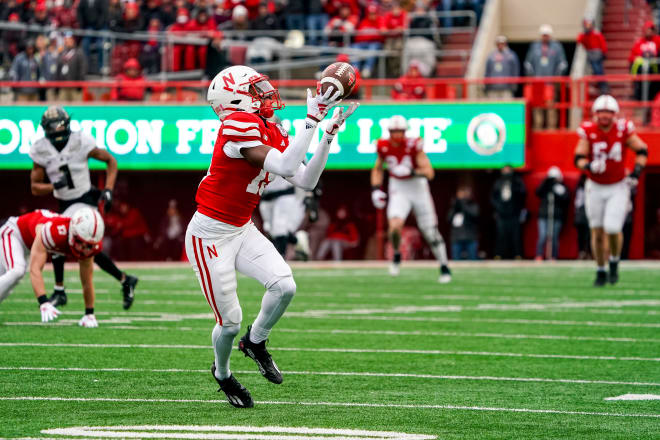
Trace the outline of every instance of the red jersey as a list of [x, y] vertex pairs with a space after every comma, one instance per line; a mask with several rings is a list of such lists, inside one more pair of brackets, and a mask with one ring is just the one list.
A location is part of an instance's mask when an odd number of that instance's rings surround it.
[[197, 210], [204, 215], [235, 226], [242, 226], [249, 221], [265, 187], [274, 177], [262, 169], [254, 167], [248, 163], [240, 153], [240, 149], [266, 145], [283, 152], [289, 145], [288, 133], [278, 124], [267, 122], [255, 113], [237, 111], [226, 117], [219, 130], [208, 174], [202, 180], [196, 193]]
[[583, 45], [586, 50], [590, 50], [599, 49], [605, 55], [607, 52], [607, 46], [604, 37], [600, 32], [596, 30], [590, 31], [592, 32], [580, 33], [577, 38], [577, 43]]
[[[419, 151], [423, 151], [423, 140], [420, 138], [405, 138], [401, 145], [394, 146], [390, 139], [380, 139], [377, 143], [377, 155], [386, 162], [389, 169], [391, 169], [398, 165], [404, 165], [409, 167], [411, 171], [417, 168], [417, 155]], [[394, 178], [405, 179], [412, 177], [412, 175], [405, 177], [399, 177], [395, 176], [390, 173], [390, 177]]]
[[630, 136], [635, 133], [635, 128], [632, 122], [625, 119], [616, 119], [609, 131], [605, 132], [595, 123], [591, 121], [586, 121], [581, 124], [577, 131], [578, 135], [589, 142], [590, 147], [588, 157], [590, 161], [605, 161], [605, 172], [596, 174], [588, 172], [588, 177], [595, 182], [602, 184], [611, 184], [619, 182], [626, 177], [624, 164], [625, 154], [625, 145]]
[[24, 243], [27, 248], [31, 248], [36, 237], [36, 230], [38, 225], [43, 225], [40, 236], [45, 248], [48, 252], [67, 255], [73, 255], [70, 250], [68, 240], [68, 235], [70, 218], [61, 216], [48, 210], [37, 210], [21, 216], [17, 219], [17, 225]]

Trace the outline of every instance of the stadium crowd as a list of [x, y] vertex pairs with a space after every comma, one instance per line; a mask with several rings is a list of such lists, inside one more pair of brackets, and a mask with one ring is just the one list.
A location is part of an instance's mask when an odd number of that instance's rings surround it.
[[[111, 0], [1, 0], [0, 19], [14, 26], [3, 28], [0, 41], [0, 78], [16, 81], [73, 81], [109, 75], [127, 81], [162, 71], [201, 71], [199, 78], [209, 78], [228, 65], [272, 61], [283, 45], [298, 47], [303, 44], [371, 50], [385, 50], [396, 53], [403, 52], [402, 32], [409, 30], [411, 49], [419, 55], [416, 67], [406, 74], [394, 97], [402, 99], [421, 97], [409, 77], [432, 75], [435, 70], [435, 51], [442, 43], [439, 37], [428, 32], [431, 27], [466, 26], [469, 18], [460, 15], [453, 17], [434, 13], [456, 10], [472, 10], [480, 18], [486, 0], [311, 0], [141, 0], [133, 1]], [[55, 93], [26, 88], [16, 90], [16, 100], [42, 100], [55, 97]], [[375, 57], [354, 61], [364, 78], [376, 76]], [[398, 77], [401, 71], [401, 56], [392, 56], [387, 59], [387, 76]], [[115, 91], [109, 99], [140, 100], [145, 96], [134, 89], [126, 93]], [[81, 99], [80, 90], [74, 90], [59, 98], [67, 101]], [[131, 35], [140, 32], [141, 38], [132, 40]], [[20, 24], [40, 26], [27, 29]], [[182, 38], [198, 38], [189, 43]], [[83, 35], [83, 30], [97, 33]]]

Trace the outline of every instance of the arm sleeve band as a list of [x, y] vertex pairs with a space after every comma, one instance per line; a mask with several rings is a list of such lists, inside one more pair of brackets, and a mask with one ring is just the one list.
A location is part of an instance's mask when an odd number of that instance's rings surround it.
[[645, 148], [638, 150], [636, 153], [637, 156], [644, 156], [648, 157], [648, 149], [646, 148]]
[[267, 153], [263, 166], [263, 170], [285, 177], [291, 177], [297, 172], [304, 159], [313, 136], [316, 133], [317, 123], [308, 118], [305, 121], [305, 128], [298, 133], [293, 141], [285, 151], [281, 152], [273, 148]]

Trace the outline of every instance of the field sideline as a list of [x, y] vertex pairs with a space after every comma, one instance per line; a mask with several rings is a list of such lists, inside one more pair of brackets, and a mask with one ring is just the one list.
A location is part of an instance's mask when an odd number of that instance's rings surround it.
[[[129, 312], [122, 311], [118, 283], [99, 271], [95, 272], [99, 329], [83, 329], [76, 326], [84, 308], [75, 266], [67, 265], [68, 304], [56, 324], [42, 324], [27, 276], [0, 309], [0, 438], [24, 438], [336, 439], [635, 438], [659, 438], [660, 420], [660, 264], [653, 262], [623, 262], [621, 272], [622, 282], [614, 288], [592, 289], [593, 262], [561, 262], [550, 264], [523, 262], [454, 263], [454, 282], [439, 286], [435, 265], [429, 262], [404, 264], [400, 278], [389, 278], [383, 262], [293, 264], [298, 292], [286, 314], [271, 335], [269, 347], [284, 375], [283, 385], [272, 385], [259, 375], [255, 365], [236, 350], [232, 356], [232, 372], [251, 392], [257, 404], [253, 410], [236, 410], [228, 404], [210, 375], [212, 314], [189, 267], [184, 263], [123, 265], [140, 276], [135, 304]], [[239, 294], [246, 327], [257, 314], [264, 288], [244, 277], [239, 277]], [[52, 285], [52, 273], [44, 274], [48, 286]]]

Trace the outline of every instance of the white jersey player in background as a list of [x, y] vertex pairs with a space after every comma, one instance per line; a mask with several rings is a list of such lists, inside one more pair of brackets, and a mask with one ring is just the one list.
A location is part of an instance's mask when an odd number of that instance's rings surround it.
[[306, 232], [299, 229], [305, 218], [305, 207], [304, 203], [305, 191], [296, 187], [285, 179], [276, 175], [274, 179], [268, 184], [263, 192], [259, 206], [259, 210], [263, 223], [263, 228], [270, 236], [277, 250], [282, 256], [286, 256], [288, 244], [296, 245], [296, 250], [302, 254], [303, 259], [307, 259], [309, 252], [309, 244]]
[[[383, 209], [387, 204], [388, 231], [389, 239], [394, 252], [390, 270], [392, 276], [399, 275], [401, 258], [400, 249], [401, 232], [411, 209], [415, 214], [417, 224], [434, 255], [440, 264], [440, 275], [437, 282], [446, 283], [451, 282], [451, 273], [449, 269], [445, 242], [438, 229], [438, 220], [428, 182], [433, 179], [435, 174], [428, 157], [423, 150], [423, 141], [419, 138], [408, 138], [404, 135], [409, 125], [403, 116], [397, 115], [391, 117], [388, 127], [390, 137], [377, 140], [377, 159], [371, 173], [372, 201], [376, 209]], [[383, 168], [386, 163], [389, 174], [389, 201], [387, 203], [388, 194], [381, 189], [385, 178]]]
[[[105, 212], [110, 210], [112, 202], [112, 192], [117, 176], [117, 160], [105, 150], [98, 148], [93, 138], [81, 132], [72, 132], [70, 128], [70, 116], [61, 106], [51, 106], [44, 113], [40, 122], [46, 136], [35, 141], [30, 148], [30, 156], [33, 161], [33, 168], [31, 172], [31, 186], [32, 194], [38, 196], [53, 194], [59, 203], [59, 213], [70, 218], [79, 208], [90, 207], [97, 209], [101, 203]], [[134, 298], [134, 292], [138, 279], [119, 270], [107, 254], [99, 253], [93, 258], [96, 264], [120, 282], [123, 296], [123, 309], [131, 308]], [[64, 270], [65, 256], [53, 256], [52, 261], [55, 274], [55, 288], [50, 300], [55, 306], [64, 306], [67, 302], [64, 286]], [[92, 186], [88, 161], [91, 157], [107, 164], [105, 188], [101, 191]], [[50, 182], [46, 183], [46, 176]]]

